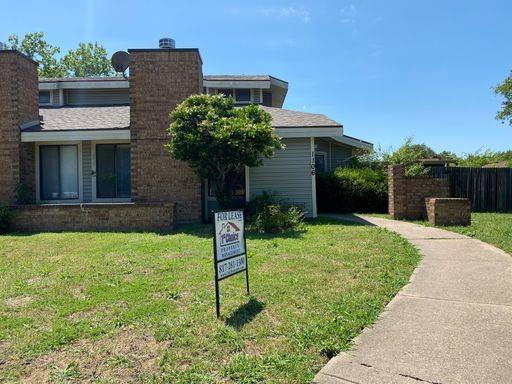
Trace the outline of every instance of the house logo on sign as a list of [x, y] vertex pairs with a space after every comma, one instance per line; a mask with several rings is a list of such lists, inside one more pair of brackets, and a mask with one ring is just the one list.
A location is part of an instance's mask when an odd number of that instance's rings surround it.
[[224, 247], [238, 242], [240, 238], [240, 229], [235, 223], [231, 222], [226, 222], [221, 228], [219, 232], [220, 246]]

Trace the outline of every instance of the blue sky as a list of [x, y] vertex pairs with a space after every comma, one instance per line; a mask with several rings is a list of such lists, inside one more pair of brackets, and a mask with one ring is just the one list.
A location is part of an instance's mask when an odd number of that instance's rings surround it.
[[451, 150], [458, 153], [475, 151], [481, 148], [503, 150], [512, 148], [512, 128], [495, 121], [494, 116], [501, 99], [493, 94], [491, 87], [506, 77], [512, 68], [512, 1], [459, 1], [429, 1], [394, 0], [382, 1], [294, 1], [230, 2], [218, 0], [214, 2], [160, 1], [52, 1], [48, 2], [34, 1], [3, 1], [0, 40], [5, 40], [10, 33], [22, 34], [32, 31], [44, 31], [49, 42], [61, 46], [64, 51], [75, 47], [79, 41], [99, 41], [112, 53], [117, 50], [156, 47], [160, 36], [174, 37], [179, 47], [198, 47], [204, 59], [204, 74], [270, 74], [290, 82], [285, 108], [326, 114], [344, 124], [346, 134], [371, 141], [386, 148], [399, 146], [408, 135], [439, 150]]

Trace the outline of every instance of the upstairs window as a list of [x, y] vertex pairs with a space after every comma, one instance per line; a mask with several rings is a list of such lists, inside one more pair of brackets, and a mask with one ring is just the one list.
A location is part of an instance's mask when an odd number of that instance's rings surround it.
[[39, 104], [42, 105], [47, 105], [51, 104], [51, 91], [39, 91]]
[[70, 200], [79, 198], [78, 175], [78, 150], [77, 145], [45, 145], [39, 147], [40, 159], [40, 190], [41, 200]]
[[249, 89], [236, 89], [235, 92], [235, 99], [236, 103], [244, 103], [246, 104], [251, 102], [251, 90]]
[[272, 93], [268, 92], [263, 92], [263, 105], [266, 106], [272, 107]]
[[98, 144], [96, 147], [96, 196], [98, 199], [105, 198], [130, 198], [131, 194], [130, 154], [130, 144]]

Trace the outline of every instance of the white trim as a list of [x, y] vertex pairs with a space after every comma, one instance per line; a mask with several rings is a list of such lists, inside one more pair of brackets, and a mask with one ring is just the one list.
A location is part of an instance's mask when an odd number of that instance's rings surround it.
[[112, 89], [129, 88], [129, 80], [111, 80], [113, 81], [105, 80], [101, 80], [97, 81], [91, 80], [89, 81], [69, 81], [47, 82], [39, 82], [39, 90], [69, 89]]
[[241, 80], [232, 81], [210, 80], [203, 80], [203, 86], [210, 88], [232, 89], [237, 88], [260, 88], [269, 89], [271, 85], [271, 81], [267, 80], [255, 81], [245, 80], [247, 81]]
[[250, 168], [247, 166], [245, 166], [245, 186], [246, 202], [249, 202], [250, 200]]
[[295, 138], [318, 137], [322, 137], [343, 136], [343, 129], [340, 125], [340, 127], [301, 127], [279, 128], [275, 128], [275, 131], [278, 136], [285, 138]]
[[315, 142], [314, 137], [310, 137], [311, 159], [311, 164], [312, 186], [312, 206], [313, 208], [312, 217], [315, 218], [317, 217], [317, 211], [316, 190], [316, 181], [315, 160]]
[[[35, 143], [35, 158], [36, 192], [36, 203], [41, 204], [64, 204], [83, 203], [83, 176], [82, 153], [82, 141], [62, 142], [58, 142], [44, 142], [43, 144]], [[77, 145], [77, 149], [78, 185], [78, 191], [79, 195], [78, 199], [52, 200], [41, 200], [40, 193], [40, 149], [40, 145]]]
[[83, 141], [106, 140], [130, 140], [130, 129], [121, 129], [111, 130], [103, 129], [101, 130], [87, 130], [65, 131], [57, 131], [59, 130], [51, 131], [29, 132], [21, 132], [21, 142], [47, 142], [70, 141]]
[[358, 148], [371, 150], [373, 149], [373, 145], [372, 143], [368, 143], [361, 140], [341, 135], [340, 136], [336, 135], [337, 136], [331, 136], [332, 139], [338, 142], [351, 146]]
[[91, 198], [93, 203], [122, 203], [131, 202], [131, 198], [97, 198], [97, 181], [96, 176], [97, 172], [96, 167], [96, 144], [131, 144], [130, 140], [108, 140], [106, 141], [91, 141], [91, 182], [92, 194]]

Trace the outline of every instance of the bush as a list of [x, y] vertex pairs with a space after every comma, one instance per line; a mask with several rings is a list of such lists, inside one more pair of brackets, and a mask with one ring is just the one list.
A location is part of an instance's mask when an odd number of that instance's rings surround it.
[[11, 220], [13, 216], [13, 212], [12, 211], [9, 207], [4, 205], [0, 205], [0, 233], [6, 232], [9, 226]]
[[282, 232], [286, 230], [295, 229], [299, 228], [303, 221], [304, 217], [302, 210], [295, 206], [276, 201], [275, 196], [268, 193], [264, 193], [250, 201], [246, 208], [246, 212], [248, 220], [248, 228], [255, 231], [267, 233], [273, 233]]
[[340, 213], [357, 212], [365, 213], [374, 212], [387, 212], [388, 199], [387, 192], [387, 174], [382, 170], [376, 170], [369, 168], [343, 168], [339, 167], [333, 172], [318, 174], [317, 181], [317, 201], [319, 211], [326, 212]]

